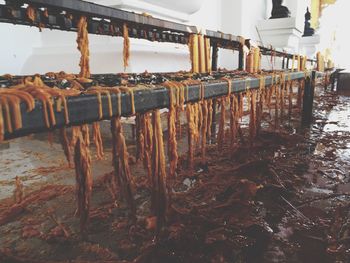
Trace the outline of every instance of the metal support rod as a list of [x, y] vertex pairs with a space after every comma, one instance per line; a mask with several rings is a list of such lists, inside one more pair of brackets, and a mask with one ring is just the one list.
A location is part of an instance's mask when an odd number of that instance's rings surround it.
[[330, 77], [331, 85], [331, 91], [334, 91], [335, 87], [336, 77], [336, 72], [333, 72]]
[[[215, 143], [216, 133], [216, 116], [217, 100], [215, 99], [213, 99], [212, 104], [213, 109], [212, 114], [212, 124], [210, 128], [211, 130], [212, 138], [209, 138], [209, 139], [211, 143]], [[218, 48], [216, 43], [213, 44], [212, 57], [212, 69], [213, 71], [217, 71], [218, 67]]]
[[290, 58], [288, 56], [286, 64], [286, 68], [289, 69]]
[[339, 77], [340, 73], [342, 70], [343, 69], [338, 69], [334, 71], [331, 75], [331, 90], [334, 91], [337, 89], [338, 90]]
[[218, 69], [218, 46], [216, 42], [215, 41], [212, 45], [212, 71], [217, 71]]
[[285, 57], [283, 57], [282, 60], [282, 69], [285, 69]]
[[[139, 142], [140, 138], [140, 133], [139, 133], [141, 126], [141, 121], [140, 116], [141, 115], [137, 114], [135, 120], [135, 127], [132, 127], [132, 133], [136, 134], [135, 135], [136, 143], [135, 142], [136, 148], [136, 159], [139, 160], [140, 160], [141, 154], [138, 142]], [[134, 136], [134, 135], [132, 136], [133, 138]]]
[[305, 84], [303, 101], [302, 122], [303, 127], [309, 127], [312, 121], [313, 113], [313, 108], [314, 96], [316, 77], [316, 71], [312, 71], [311, 77], [307, 76], [305, 80]]
[[243, 70], [244, 68], [244, 48], [242, 44], [240, 44], [239, 47], [239, 57], [238, 66], [238, 70]]

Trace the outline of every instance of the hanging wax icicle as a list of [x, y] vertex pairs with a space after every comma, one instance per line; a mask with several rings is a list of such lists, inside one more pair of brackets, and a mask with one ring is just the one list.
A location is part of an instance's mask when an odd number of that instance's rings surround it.
[[221, 110], [219, 126], [218, 137], [218, 149], [221, 150], [223, 146], [225, 138], [225, 134], [226, 116], [226, 103], [230, 103], [230, 98], [232, 91], [232, 83], [231, 79], [227, 78], [224, 77], [223, 80], [227, 81], [228, 88], [227, 91], [227, 96], [220, 99], [219, 101]]
[[292, 116], [293, 100], [293, 81], [291, 81], [291, 77], [289, 73], [288, 78], [288, 87], [289, 91], [288, 98], [288, 114], [290, 120]]
[[70, 147], [74, 148], [79, 136], [81, 132], [81, 127], [79, 126], [73, 126], [71, 129], [72, 133], [70, 143]]
[[182, 129], [181, 118], [183, 110], [178, 107], [176, 109], [176, 133], [178, 138], [181, 138], [182, 134]]
[[[72, 137], [71, 144], [74, 149], [74, 153], [75, 169], [77, 185], [78, 213], [80, 216], [80, 222], [81, 232], [85, 232], [86, 225], [88, 221], [89, 215], [90, 202], [92, 191], [92, 187], [93, 183], [91, 165], [91, 156], [89, 148], [90, 141], [88, 125], [83, 125], [80, 127], [72, 127]], [[78, 48], [81, 53], [81, 57], [79, 65], [80, 67], [80, 77], [85, 78], [90, 78], [89, 51], [89, 46], [87, 24], [87, 17], [81, 16], [78, 22], [78, 35], [77, 40]]]
[[270, 118], [272, 115], [272, 103], [273, 97], [275, 93], [276, 85], [276, 74], [274, 73], [272, 73], [272, 83], [270, 89], [267, 90], [267, 96], [266, 101], [267, 99], [267, 105], [269, 112]]
[[174, 177], [178, 162], [177, 144], [176, 131], [176, 110], [178, 98], [177, 100], [177, 94], [174, 94], [174, 92], [178, 93], [177, 85], [171, 82], [166, 82], [162, 84], [169, 89], [169, 99], [170, 101], [168, 117], [168, 154], [170, 165], [170, 170], [169, 175]]
[[280, 117], [282, 120], [284, 116], [285, 102], [285, 88], [286, 90], [285, 74], [283, 73], [281, 73], [280, 78]]
[[85, 125], [81, 125], [81, 132], [84, 140], [87, 146], [90, 146], [90, 139], [89, 128], [88, 124], [83, 124]]
[[270, 89], [267, 89], [266, 94], [266, 101], [267, 107], [269, 111], [270, 116], [271, 116], [272, 104], [272, 98], [274, 93], [275, 85], [275, 74], [273, 73], [271, 77], [272, 77], [272, 81]]
[[235, 123], [235, 95], [233, 94], [231, 94], [230, 99], [230, 145], [232, 150], [233, 148], [234, 142], [236, 138], [236, 134], [235, 129], [236, 128]]
[[[186, 114], [188, 126], [188, 142], [189, 146], [188, 155], [188, 168], [193, 171], [194, 165], [194, 156], [196, 149], [196, 145], [200, 144], [201, 133], [203, 124], [203, 111], [202, 102], [195, 103], [188, 103], [186, 106]], [[200, 88], [200, 98], [203, 99], [204, 97], [204, 87], [201, 82], [195, 81], [186, 81], [185, 83], [186, 85], [191, 84], [199, 84]], [[188, 93], [187, 95], [187, 100], [188, 98]], [[187, 91], [188, 92], [188, 88]]]
[[[209, 112], [208, 107], [208, 101], [204, 100], [203, 99], [201, 106], [202, 106], [202, 110], [203, 122], [201, 129], [202, 134], [201, 139], [202, 137], [201, 149], [201, 153], [202, 163], [205, 163], [206, 153], [207, 134], [208, 130], [208, 116]], [[209, 128], [210, 130], [210, 125]]]
[[186, 112], [188, 127], [188, 143], [189, 147], [188, 154], [188, 166], [191, 171], [194, 167], [194, 155], [195, 147], [194, 143], [196, 131], [195, 115], [195, 106], [192, 104], [187, 104], [186, 107]]
[[[102, 119], [104, 114], [103, 111], [102, 98], [102, 94], [106, 95], [108, 102], [108, 111], [109, 117], [112, 117], [113, 113], [112, 108], [112, 102], [111, 95], [109, 89], [110, 88], [102, 87], [94, 87], [87, 90], [85, 94], [94, 94], [97, 96], [98, 104], [98, 111], [99, 119]], [[92, 125], [93, 130], [92, 135], [93, 133], [93, 141], [95, 145], [96, 149], [96, 156], [98, 160], [99, 160], [103, 159], [104, 155], [103, 144], [101, 132], [100, 127], [100, 123], [95, 121]], [[119, 92], [119, 90], [115, 89], [114, 93]]]
[[87, 22], [87, 18], [83, 16], [79, 19], [77, 26], [77, 34], [78, 32], [77, 40], [78, 48], [81, 53], [81, 56], [79, 65], [81, 70], [80, 71], [80, 77], [88, 78], [90, 77], [89, 52], [89, 42], [88, 37]]
[[[204, 99], [204, 87], [203, 83], [197, 81], [191, 82], [198, 84], [199, 84], [200, 90], [200, 102], [196, 103], [193, 105], [194, 109], [193, 114], [194, 114], [193, 118], [193, 122], [194, 126], [195, 127], [193, 136], [196, 144], [198, 144], [200, 139], [201, 139], [201, 155], [202, 163], [206, 162], [205, 161], [206, 148], [208, 129], [209, 125], [211, 125], [211, 120], [209, 120], [209, 116], [208, 115], [210, 111], [208, 107], [208, 103], [209, 102]], [[189, 134], [193, 132], [189, 131]], [[187, 81], [186, 83], [191, 83]], [[191, 161], [188, 162], [191, 163]], [[190, 118], [191, 119], [192, 115]]]
[[[0, 98], [0, 141], [1, 143], [4, 139], [5, 133], [5, 123], [3, 115], [5, 110], [5, 109], [3, 110], [4, 106], [3, 108], [1, 100]], [[9, 119], [12, 119], [10, 118], [12, 117], [8, 116]], [[8, 131], [10, 130], [8, 129], [7, 129]]]
[[80, 225], [81, 233], [85, 233], [89, 217], [89, 213], [91, 198], [93, 179], [92, 180], [91, 161], [91, 157], [88, 145], [87, 144], [86, 139], [83, 138], [83, 135], [80, 130], [79, 132], [77, 140], [75, 147], [75, 152], [74, 157], [76, 178], [77, 184], [77, 194], [78, 208], [77, 213], [80, 217]]
[[143, 163], [145, 168], [147, 169], [149, 181], [149, 184], [152, 185], [152, 162], [153, 142], [153, 130], [151, 114], [150, 113], [146, 113], [142, 115], [141, 121], [141, 125], [143, 130], [144, 136], [144, 154]]
[[199, 143], [200, 137], [200, 130], [201, 126], [202, 114], [201, 110], [199, 106], [199, 103], [195, 103], [193, 104], [194, 110], [194, 128], [195, 126], [194, 133], [194, 144], [195, 146], [194, 151], [196, 151], [196, 147]]
[[237, 137], [239, 118], [240, 118], [239, 113], [239, 108], [238, 110], [239, 104], [237, 95], [233, 94], [231, 95], [230, 104], [230, 131], [231, 141], [230, 146], [231, 144], [231, 149], [233, 149], [235, 145]]
[[240, 93], [238, 98], [239, 104], [239, 117], [242, 118], [244, 114], [244, 94]]
[[93, 131], [93, 140], [96, 147], [96, 155], [98, 160], [102, 160], [104, 156], [104, 152], [103, 145], [102, 137], [100, 128], [100, 124], [98, 122], [94, 122], [92, 125]]
[[163, 138], [163, 133], [161, 125], [160, 110], [155, 110], [152, 115], [153, 135], [152, 167], [152, 208], [153, 212], [157, 219], [157, 237], [166, 220], [166, 216], [168, 204], [168, 196], [166, 182], [166, 177], [165, 158]]
[[129, 165], [129, 155], [127, 151], [127, 148], [124, 135], [123, 136], [122, 126], [121, 122], [120, 117], [114, 117], [111, 121], [111, 128], [113, 145], [112, 146], [112, 155], [114, 170], [114, 174], [116, 181], [119, 185], [122, 191], [123, 197], [129, 207], [131, 214], [132, 219], [136, 219], [136, 207], [133, 195], [134, 183], [130, 170]]
[[129, 65], [130, 53], [130, 43], [128, 27], [126, 23], [124, 23], [123, 28], [123, 40], [124, 38], [123, 47], [123, 54], [124, 72]]
[[271, 85], [269, 89], [266, 90], [265, 97], [266, 104], [268, 111], [269, 109], [269, 113], [271, 116], [271, 99], [273, 87], [275, 85]]
[[275, 129], [277, 129], [279, 124], [279, 110], [280, 94], [280, 84], [276, 84], [275, 89], [274, 88], [275, 94], [274, 93], [275, 97]]
[[227, 97], [224, 97], [219, 100], [219, 102], [221, 111], [220, 114], [220, 118], [218, 134], [217, 139], [218, 137], [218, 148], [220, 152], [222, 150], [225, 138], [225, 133], [226, 115], [226, 109]]
[[210, 139], [212, 135], [211, 130], [212, 132], [211, 126], [212, 128], [213, 118], [213, 102], [210, 98], [209, 100], [207, 100], [208, 115], [207, 130], [207, 138]]
[[197, 131], [197, 145], [200, 145], [201, 134], [203, 123], [203, 114], [202, 101], [198, 103], [197, 104], [197, 109], [198, 115], [197, 122], [198, 126]]
[[174, 177], [177, 167], [178, 163], [177, 142], [177, 129], [176, 125], [177, 121], [177, 114], [184, 109], [185, 97], [185, 85], [179, 82], [168, 81], [162, 84], [169, 90], [169, 101], [168, 126], [168, 153], [170, 165], [170, 170], [169, 175]]
[[182, 134], [181, 117], [182, 113], [185, 109], [185, 95], [187, 92], [187, 100], [188, 98], [188, 88], [186, 84], [182, 83], [178, 83], [179, 85], [177, 93], [178, 106], [176, 108], [176, 124], [177, 134], [179, 138], [180, 138]]
[[136, 160], [139, 161], [143, 161], [144, 156], [145, 154], [144, 149], [145, 143], [144, 132], [145, 134], [144, 126], [143, 121], [144, 123], [143, 117], [144, 119], [143, 115], [139, 114], [137, 114], [135, 118], [136, 134]]
[[262, 115], [264, 110], [265, 102], [266, 91], [265, 86], [265, 77], [263, 76], [260, 77], [260, 82], [259, 89], [257, 94], [257, 98], [259, 101], [256, 106], [256, 116], [257, 114], [256, 121], [256, 134], [258, 135], [260, 132], [261, 127]]
[[250, 142], [252, 143], [254, 139], [256, 136], [256, 104], [257, 92], [256, 90], [252, 90], [250, 93], [250, 117], [249, 128]]

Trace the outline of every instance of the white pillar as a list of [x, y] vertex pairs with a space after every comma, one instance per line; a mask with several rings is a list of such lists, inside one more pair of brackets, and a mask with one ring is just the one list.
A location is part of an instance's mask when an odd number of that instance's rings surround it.
[[300, 27], [304, 28], [304, 23], [305, 19], [304, 17], [308, 6], [311, 13], [311, 0], [285, 0], [284, 3], [287, 6], [291, 12], [291, 16], [296, 18], [297, 23], [298, 27]]
[[[264, 44], [270, 44], [275, 47], [286, 50], [286, 51], [295, 53], [299, 52], [299, 43], [303, 33], [304, 29], [305, 15], [307, 7], [311, 4], [311, 0], [285, 0], [283, 5], [287, 6], [291, 13], [291, 18], [270, 19], [260, 20], [258, 26], [261, 36], [263, 39]], [[273, 1], [269, 0], [267, 6], [269, 17], [271, 16], [272, 2]]]

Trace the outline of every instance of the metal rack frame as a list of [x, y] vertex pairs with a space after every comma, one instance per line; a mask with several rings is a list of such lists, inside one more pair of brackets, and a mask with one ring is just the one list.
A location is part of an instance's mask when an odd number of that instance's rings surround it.
[[[36, 106], [34, 110], [30, 112], [26, 112], [26, 107], [24, 103], [21, 104], [21, 108], [23, 127], [11, 133], [5, 132], [5, 139], [9, 139], [26, 136], [32, 133], [44, 132], [66, 126], [83, 124], [98, 121], [112, 119], [108, 112], [108, 100], [107, 96], [102, 95], [102, 100], [103, 116], [100, 120], [98, 112], [99, 104], [97, 95], [82, 95], [74, 97], [67, 97], [70, 123], [66, 125], [63, 112], [57, 112], [55, 109], [56, 125], [48, 129], [45, 125], [41, 102], [36, 100]], [[153, 88], [141, 90], [135, 90], [134, 95], [135, 109], [136, 113], [142, 113], [154, 109], [167, 108], [169, 105], [169, 91], [165, 86], [158, 85]], [[228, 94], [228, 82], [221, 80], [202, 82], [204, 93], [204, 99], [217, 98]], [[111, 93], [112, 102], [113, 116], [130, 116], [132, 112], [131, 98], [129, 93], [121, 93], [121, 112], [118, 112], [117, 95]], [[260, 78], [247, 78], [245, 79], [232, 79], [232, 93], [239, 93], [244, 92], [248, 89], [256, 89], [260, 87]], [[201, 85], [190, 85], [185, 89], [188, 89], [188, 96], [185, 103], [197, 102], [201, 100]], [[310, 79], [311, 75], [303, 72], [284, 73], [285, 81], [291, 80]], [[276, 74], [274, 78], [272, 75], [265, 77], [265, 85], [270, 86], [281, 82], [281, 75]], [[312, 75], [314, 78], [322, 76], [324, 74], [319, 72]]]
[[[239, 70], [243, 70], [244, 58], [242, 38], [234, 35], [208, 30], [202, 32], [196, 27], [168, 21], [117, 9], [79, 0], [6, 0], [6, 5], [0, 5], [0, 22], [47, 28], [68, 31], [76, 31], [77, 19], [83, 15], [89, 18], [88, 29], [89, 33], [114, 36], [123, 36], [123, 23], [128, 24], [129, 36], [133, 38], [140, 38], [152, 41], [188, 44], [189, 34], [200, 33], [210, 38], [212, 50], [212, 61], [213, 71], [217, 70], [218, 47], [239, 50]], [[70, 125], [79, 125], [112, 118], [108, 114], [108, 101], [106, 96], [102, 96], [103, 116], [101, 120], [98, 115], [98, 100], [96, 95], [82, 95], [75, 97], [68, 97], [68, 104]], [[49, 129], [45, 125], [41, 102], [36, 101], [36, 108], [31, 112], [27, 112], [24, 103], [21, 104], [23, 127], [11, 133], [5, 132], [5, 140], [67, 126], [62, 112], [55, 112], [57, 124]], [[165, 108], [169, 106], [168, 90], [159, 84], [156, 88], [135, 91], [134, 95], [136, 112], [140, 113], [159, 108]], [[228, 82], [221, 80], [202, 81], [205, 99], [214, 98], [226, 95], [228, 90]], [[121, 112], [118, 112], [116, 95], [112, 94], [113, 116], [129, 116], [131, 112], [130, 94], [122, 93], [121, 98]], [[245, 79], [232, 79], [233, 93], [243, 92], [248, 88], [255, 89], [260, 86], [260, 79], [249, 77]], [[262, 55], [274, 55], [283, 58], [283, 68], [289, 64], [289, 59], [293, 58], [294, 54], [290, 54], [260, 44]], [[188, 97], [186, 103], [200, 101], [200, 85], [189, 85], [188, 90]], [[295, 72], [285, 71], [285, 80], [311, 79], [305, 72]], [[31, 21], [27, 16], [25, 3], [35, 8], [36, 12], [35, 21]], [[273, 76], [266, 76], [265, 86], [272, 85]], [[316, 73], [311, 75], [315, 78], [323, 75], [322, 73]], [[245, 45], [250, 45], [250, 40], [245, 40]], [[312, 59], [307, 60], [312, 63], [316, 61]], [[280, 81], [280, 74], [275, 81]], [[310, 85], [315, 81], [309, 81]], [[46, 14], [43, 9], [48, 10]]]

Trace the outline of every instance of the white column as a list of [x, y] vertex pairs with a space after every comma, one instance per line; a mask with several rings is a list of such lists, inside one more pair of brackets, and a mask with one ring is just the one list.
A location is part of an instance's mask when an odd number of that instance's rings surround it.
[[41, 41], [39, 29], [35, 27], [31, 27], [19, 25], [8, 24], [4, 23], [0, 23], [0, 34], [2, 37], [0, 57], [0, 75], [7, 74], [17, 75], [21, 74], [23, 66], [28, 58], [31, 56], [33, 47], [40, 45]]
[[311, 13], [311, 0], [285, 0], [284, 3], [289, 9], [291, 12], [291, 16], [296, 18], [298, 28], [299, 27], [305, 28], [304, 27], [304, 23], [305, 19], [304, 17], [308, 6]]
[[[311, 4], [311, 0], [285, 0], [283, 5], [287, 6], [291, 13], [291, 18], [267, 19], [259, 21], [258, 26], [261, 35], [265, 44], [270, 44], [277, 48], [283, 49], [289, 52], [299, 52], [299, 43], [301, 39], [304, 29], [305, 15], [307, 7]], [[268, 1], [267, 5], [269, 17], [271, 12], [272, 6], [272, 1]]]

